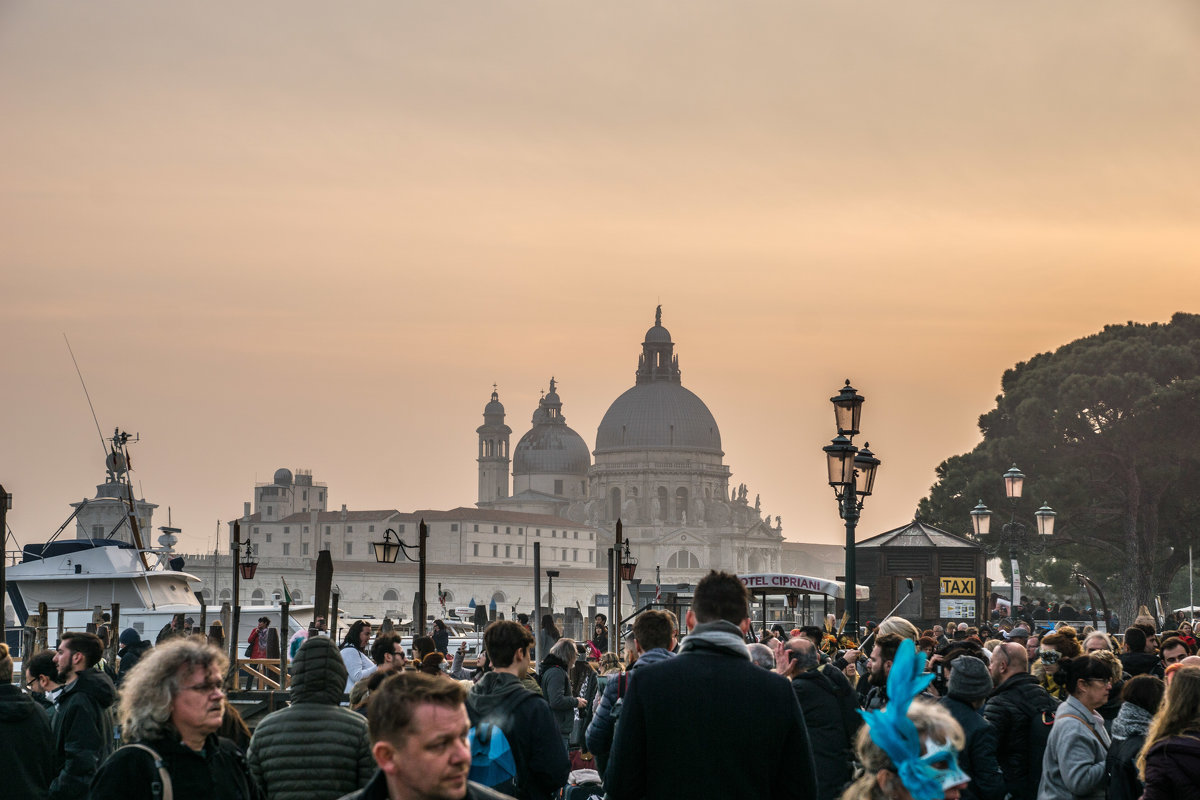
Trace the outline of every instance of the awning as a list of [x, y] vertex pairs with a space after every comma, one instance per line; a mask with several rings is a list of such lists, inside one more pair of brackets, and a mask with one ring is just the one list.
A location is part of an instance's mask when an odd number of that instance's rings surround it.
[[[844, 597], [845, 585], [843, 581], [834, 581], [808, 576], [772, 573], [758, 573], [737, 576], [753, 594], [787, 594], [792, 592], [818, 594], [823, 594], [833, 597]], [[856, 585], [856, 596], [859, 601], [870, 599], [869, 586]]]

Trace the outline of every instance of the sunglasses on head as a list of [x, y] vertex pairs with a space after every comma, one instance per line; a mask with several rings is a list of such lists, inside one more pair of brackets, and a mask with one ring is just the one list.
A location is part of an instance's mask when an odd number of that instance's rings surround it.
[[1039, 650], [1039, 656], [1045, 664], [1053, 664], [1058, 662], [1061, 658], [1061, 653], [1054, 650]]

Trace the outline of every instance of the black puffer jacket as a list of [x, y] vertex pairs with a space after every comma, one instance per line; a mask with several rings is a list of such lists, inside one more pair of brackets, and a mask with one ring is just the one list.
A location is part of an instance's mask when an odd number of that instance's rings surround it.
[[1042, 711], [1055, 711], [1060, 704], [1044, 690], [1031, 674], [1024, 673], [1011, 677], [992, 692], [984, 707], [984, 717], [995, 728], [998, 744], [997, 757], [1004, 776], [1006, 788], [1014, 800], [1034, 800], [1037, 795], [1041, 764], [1045, 748], [1045, 739], [1039, 745], [1031, 742], [1032, 721], [1041, 717]]
[[105, 673], [90, 668], [79, 673], [77, 679], [64, 687], [56, 703], [56, 711], [52, 718], [52, 727], [56, 776], [50, 786], [50, 800], [73, 800], [87, 796], [88, 787], [99, 766], [114, 750], [114, 738], [112, 718], [109, 710], [116, 700], [116, 690], [111, 680]]
[[118, 651], [119, 665], [116, 682], [117, 687], [121, 684], [143, 656], [151, 649], [152, 645], [149, 641], [142, 640], [136, 630], [128, 627], [120, 636], [121, 649]]
[[947, 710], [962, 727], [966, 740], [965, 745], [959, 756], [960, 767], [971, 777], [971, 781], [962, 792], [962, 797], [968, 800], [1003, 800], [1007, 792], [997, 758], [997, 743], [995, 730], [972, 704], [957, 696], [948, 696], [940, 699], [937, 703]]
[[855, 694], [841, 673], [831, 669], [832, 674], [842, 678], [842, 684], [835, 684], [835, 679], [817, 668], [797, 675], [791, 682], [807, 726], [815, 764], [819, 800], [833, 800], [841, 795], [843, 789], [852, 777], [854, 736], [862, 722], [861, 716], [856, 713], [857, 703]]
[[251, 773], [268, 800], [308, 800], [340, 796], [364, 787], [376, 770], [371, 752], [365, 717], [339, 705], [348, 673], [336, 645], [328, 637], [310, 637], [300, 648], [294, 663], [291, 706], [268, 714], [255, 729], [247, 754]]
[[22, 693], [17, 685], [0, 684], [0, 776], [3, 776], [5, 794], [30, 800], [46, 800], [53, 776], [53, 739], [48, 714], [30, 697]]

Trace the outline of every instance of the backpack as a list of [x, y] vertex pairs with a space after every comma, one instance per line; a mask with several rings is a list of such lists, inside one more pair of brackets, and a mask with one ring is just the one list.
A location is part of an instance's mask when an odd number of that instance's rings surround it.
[[470, 729], [468, 739], [471, 756], [471, 763], [468, 779], [505, 794], [516, 796], [518, 792], [517, 767], [511, 745], [502, 727], [491, 720], [497, 718], [508, 719], [519, 704], [526, 699], [537, 696], [529, 692], [518, 692], [514, 703], [500, 705]]

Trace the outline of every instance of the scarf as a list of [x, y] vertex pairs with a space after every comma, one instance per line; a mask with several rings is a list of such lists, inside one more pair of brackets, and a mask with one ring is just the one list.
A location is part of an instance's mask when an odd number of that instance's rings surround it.
[[1146, 735], [1152, 718], [1151, 713], [1131, 702], [1123, 703], [1113, 724], [1112, 731], [1112, 737], [1114, 741], [1128, 738], [1134, 735]]
[[750, 655], [741, 630], [738, 626], [728, 621], [719, 620], [713, 622], [697, 624], [684, 640], [680, 648], [680, 654], [696, 649], [716, 649], [728, 651], [749, 660]]

